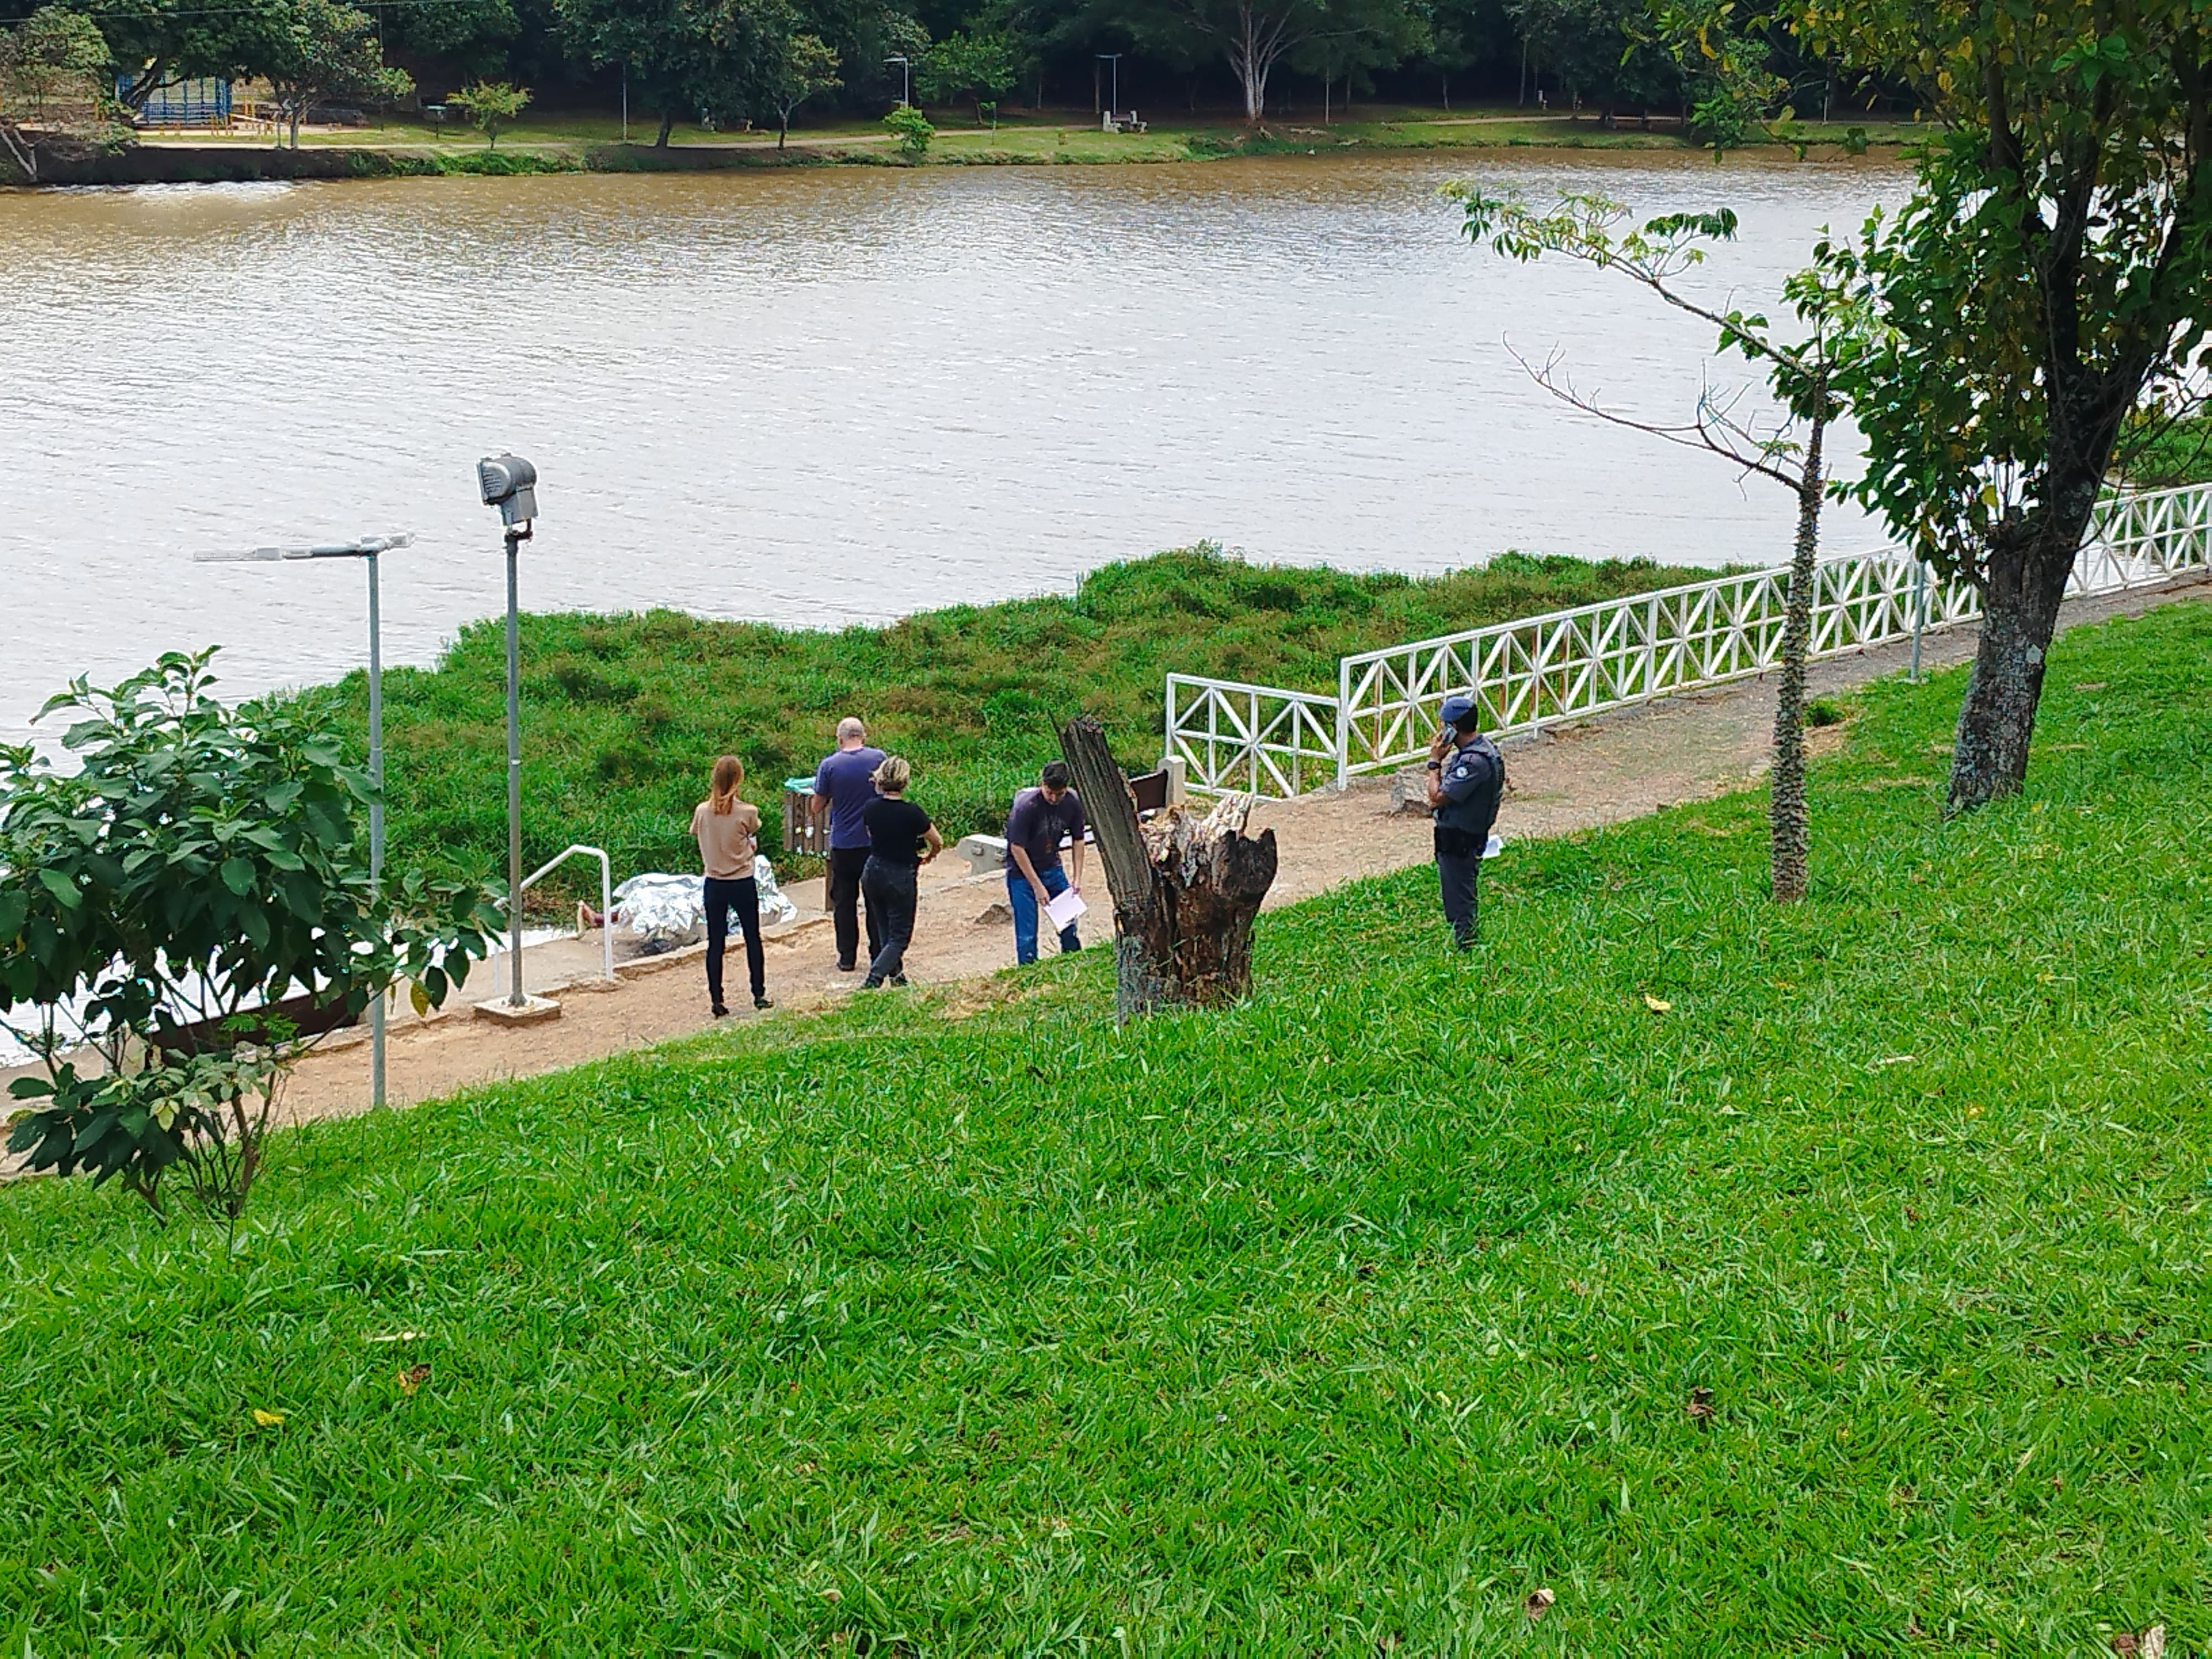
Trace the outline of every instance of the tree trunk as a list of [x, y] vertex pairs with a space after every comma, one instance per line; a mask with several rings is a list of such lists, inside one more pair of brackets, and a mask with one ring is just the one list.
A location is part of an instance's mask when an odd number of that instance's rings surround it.
[[1808, 815], [1805, 793], [1803, 738], [1805, 684], [1811, 632], [1820, 513], [1823, 494], [1822, 459], [1825, 418], [1813, 420], [1799, 487], [1799, 516], [1787, 598], [1779, 692], [1773, 737], [1774, 751], [1770, 777], [1771, 888], [1775, 902], [1796, 902], [1804, 898], [1808, 880]]
[[777, 149], [783, 151], [786, 148], [788, 127], [789, 111], [782, 112], [780, 120]]
[[39, 150], [36, 143], [12, 124], [0, 123], [0, 142], [29, 184], [36, 185], [39, 180]]
[[2018, 792], [2023, 784], [2050, 644], [2087, 515], [2071, 528], [2043, 516], [2021, 523], [2019, 534], [2002, 538], [1989, 552], [1982, 595], [1984, 613], [1974, 664], [1956, 732], [1945, 814], [1953, 816]]
[[1179, 806], [1171, 807], [1148, 825], [1140, 825], [1126, 778], [1114, 761], [1099, 723], [1084, 716], [1063, 726], [1060, 739], [1092, 826], [1115, 907], [1117, 1016], [1124, 1020], [1158, 1007], [1218, 1007], [1234, 1001], [1249, 988], [1252, 927], [1256, 913], [1277, 872], [1278, 854], [1272, 830], [1252, 840], [1241, 833], [1252, 804], [1250, 797], [1225, 797], [1202, 820]]
[[654, 145], [657, 149], [665, 149], [668, 148], [675, 117], [672, 111], [665, 111], [661, 113], [659, 129]]

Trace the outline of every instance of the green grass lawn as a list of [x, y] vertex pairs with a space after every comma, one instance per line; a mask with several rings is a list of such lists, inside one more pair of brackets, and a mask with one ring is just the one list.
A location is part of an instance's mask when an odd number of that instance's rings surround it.
[[[820, 631], [712, 622], [665, 610], [632, 616], [546, 615], [524, 618], [525, 778], [532, 865], [575, 841], [606, 848], [619, 875], [692, 865], [686, 826], [714, 757], [726, 750], [742, 757], [766, 818], [763, 845], [781, 848], [782, 779], [811, 774], [842, 714], [862, 715], [877, 740], [915, 762], [914, 795], [952, 834], [1000, 828], [1012, 793], [1056, 753], [1057, 721], [1081, 709], [1098, 714], [1133, 772], [1150, 769], [1161, 754], [1164, 675], [1170, 669], [1334, 692], [1338, 655], [1711, 574], [1637, 560], [1606, 562], [1504, 554], [1484, 567], [1434, 578], [1255, 565], [1200, 550], [1102, 567], [1071, 593], [921, 613], [891, 625]], [[493, 620], [465, 629], [437, 670], [388, 672], [386, 678], [392, 857], [484, 876], [504, 866], [504, 624]], [[365, 732], [366, 678], [357, 673], [343, 686], [349, 729]]]
[[1816, 763], [1814, 896], [1787, 913], [1765, 903], [1761, 800], [1747, 794], [1556, 843], [1516, 845], [1492, 868], [1480, 952], [1452, 957], [1421, 872], [1371, 882], [1262, 920], [1255, 997], [1231, 1012], [1112, 1026], [1105, 951], [1030, 969], [1018, 996], [963, 1018], [899, 995], [283, 1138], [234, 1261], [209, 1224], [157, 1232], [125, 1196], [48, 1181], [0, 1188], [0, 1645], [25, 1652], [2086, 1653], [2162, 1622], [2175, 1655], [2212, 1643], [2212, 606], [2182, 604], [2058, 646], [2027, 798], [1947, 826], [1937, 804], [1960, 676], [1866, 691], [1841, 753]]

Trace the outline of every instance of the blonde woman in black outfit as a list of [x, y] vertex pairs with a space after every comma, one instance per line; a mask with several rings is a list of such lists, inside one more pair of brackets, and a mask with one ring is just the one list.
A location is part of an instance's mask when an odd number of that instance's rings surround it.
[[912, 936], [918, 902], [918, 867], [941, 852], [943, 839], [925, 811], [903, 799], [912, 772], [908, 760], [892, 755], [885, 758], [872, 775], [878, 796], [864, 808], [863, 819], [870, 838], [869, 855], [861, 872], [861, 890], [870, 918], [880, 920], [879, 948], [871, 964], [863, 988], [906, 984], [902, 959]]

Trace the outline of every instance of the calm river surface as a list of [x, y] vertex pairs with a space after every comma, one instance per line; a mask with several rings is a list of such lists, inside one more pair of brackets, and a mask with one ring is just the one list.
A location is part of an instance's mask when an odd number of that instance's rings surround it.
[[[526, 556], [525, 605], [533, 609], [675, 606], [712, 615], [829, 625], [1069, 586], [1097, 563], [1209, 538], [1267, 559], [1432, 572], [1511, 548], [1717, 562], [1786, 556], [1789, 499], [1714, 462], [1577, 417], [1530, 386], [1503, 343], [1537, 357], [1562, 350], [1581, 385], [1639, 413], [1676, 417], [1692, 399], [1710, 333], [1626, 286], [1565, 265], [1516, 266], [1468, 248], [1436, 186], [1450, 177], [1614, 193], [1644, 211], [1735, 205], [1743, 237], [1699, 274], [1707, 290], [1767, 305], [1821, 224], [1853, 228], [1873, 202], [1902, 197], [1905, 176], [1873, 165], [1780, 166], [1518, 154], [1108, 167], [821, 171], [0, 193], [0, 738], [73, 674], [121, 674], [166, 648], [222, 643], [233, 692], [332, 678], [362, 660], [361, 575], [355, 566], [206, 567], [195, 551], [412, 530], [417, 544], [385, 562], [388, 658], [428, 663], [459, 625], [503, 605], [496, 519], [475, 501], [472, 462], [509, 447], [538, 464], [542, 520]], [[1875, 538], [1839, 514], [1833, 545]]]

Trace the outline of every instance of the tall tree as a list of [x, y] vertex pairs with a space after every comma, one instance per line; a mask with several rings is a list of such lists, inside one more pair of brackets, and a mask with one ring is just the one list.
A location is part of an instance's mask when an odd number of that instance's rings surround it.
[[2212, 264], [2212, 28], [2203, 0], [2039, 0], [2034, 5], [1946, 0], [1799, 0], [1796, 21], [1812, 46], [1862, 68], [1907, 76], [1944, 124], [1921, 154], [1917, 192], [1895, 220], [1870, 226], [1865, 254], [1847, 265], [1887, 326], [1884, 343], [1864, 359], [1847, 386], [1869, 453], [1862, 493], [1913, 546], [1979, 590], [1984, 618], [1954, 747], [1948, 806], [1957, 812], [2017, 791], [2023, 783], [2049, 649], [2066, 583], [2130, 413], [2162, 392], [2185, 394], [2189, 372], [2212, 365], [2205, 348]]
[[11, 28], [0, 29], [0, 151], [31, 183], [37, 183], [42, 152], [57, 138], [76, 143], [99, 143], [114, 125], [108, 118], [109, 98], [102, 83], [110, 63], [107, 47], [97, 28], [83, 15], [52, 5], [42, 8]]
[[655, 148], [666, 148], [676, 120], [689, 114], [727, 121], [769, 106], [775, 63], [798, 23], [795, 13], [780, 0], [556, 0], [562, 27], [573, 51], [595, 66], [623, 64], [630, 84], [660, 116]]
[[1679, 279], [1705, 258], [1704, 243], [1733, 239], [1738, 223], [1734, 211], [1663, 216], [1617, 236], [1628, 210], [1600, 196], [1567, 196], [1547, 214], [1533, 211], [1518, 198], [1462, 188], [1467, 234], [1502, 254], [1526, 261], [1556, 253], [1626, 277], [1673, 307], [1718, 329], [1718, 350], [1740, 353], [1765, 369], [1783, 418], [1761, 428], [1735, 416], [1735, 398], [1717, 398], [1707, 387], [1688, 425], [1662, 425], [1618, 413], [1579, 393], [1549, 364], [1531, 369], [1540, 384], [1583, 410], [1720, 457], [1791, 491], [1797, 515], [1785, 610], [1770, 783], [1771, 893], [1781, 903], [1801, 900], [1807, 890], [1809, 821], [1804, 777], [1804, 706], [1821, 508], [1832, 486], [1826, 447], [1828, 429], [1846, 410], [1836, 388], [1866, 348], [1869, 325], [1866, 305], [1837, 267], [1832, 244], [1822, 240], [1813, 268], [1792, 277], [1784, 286], [1802, 338], [1778, 339], [1765, 317], [1736, 308], [1721, 311], [1685, 294]]
[[1534, 46], [1543, 63], [1563, 84], [1573, 100], [1595, 103], [1607, 125], [1621, 108], [1645, 110], [1674, 100], [1680, 83], [1674, 67], [1658, 45], [1639, 37], [1647, 9], [1642, 0], [1506, 0], [1506, 9], [1519, 33]]
[[956, 30], [927, 47], [916, 66], [915, 87], [926, 102], [942, 102], [964, 97], [975, 101], [979, 124], [983, 120], [983, 102], [994, 100], [1014, 84], [1018, 70], [1013, 46], [1006, 37], [993, 33]]
[[404, 71], [385, 66], [374, 20], [366, 13], [335, 0], [286, 0], [277, 11], [264, 15], [250, 47], [253, 67], [270, 82], [274, 105], [288, 128], [291, 148], [299, 148], [301, 121], [310, 108], [335, 100], [392, 101], [408, 95], [413, 82]]
[[778, 118], [778, 149], [786, 149], [790, 122], [799, 106], [811, 98], [836, 89], [843, 84], [838, 75], [840, 62], [837, 53], [818, 37], [811, 33], [799, 33], [784, 37], [776, 46], [766, 80], [765, 94]]

